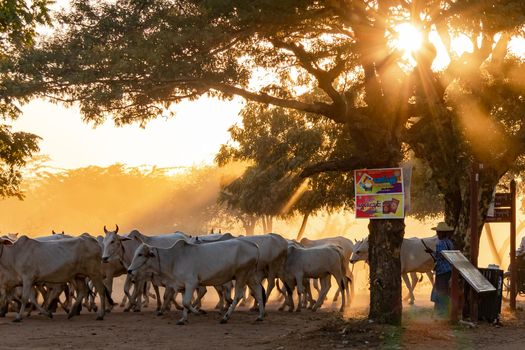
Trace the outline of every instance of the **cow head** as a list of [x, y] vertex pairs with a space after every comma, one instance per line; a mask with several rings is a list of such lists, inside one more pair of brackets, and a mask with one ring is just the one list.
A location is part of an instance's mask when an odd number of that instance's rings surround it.
[[156, 257], [156, 253], [153, 248], [145, 244], [141, 244], [136, 250], [132, 261], [128, 269], [128, 274], [135, 276], [149, 267], [151, 259]]
[[13, 241], [6, 237], [0, 237], [0, 245], [13, 245]]
[[112, 260], [123, 259], [124, 248], [122, 244], [123, 241], [130, 240], [130, 238], [118, 235], [118, 225], [116, 225], [116, 231], [108, 231], [104, 225], [104, 229], [105, 235], [102, 242], [103, 251], [102, 256], [102, 262], [107, 263]]
[[368, 261], [368, 252], [369, 248], [368, 243], [368, 239], [364, 239], [356, 242], [354, 246], [352, 255], [351, 256], [350, 261], [353, 265], [354, 264], [359, 261]]

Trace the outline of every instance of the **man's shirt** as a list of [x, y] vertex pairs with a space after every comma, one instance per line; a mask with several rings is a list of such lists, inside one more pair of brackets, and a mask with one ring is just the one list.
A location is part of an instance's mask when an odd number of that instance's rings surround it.
[[432, 253], [435, 260], [435, 271], [436, 275], [438, 275], [446, 273], [451, 272], [452, 268], [449, 262], [442, 256], [440, 252], [444, 250], [452, 250], [454, 249], [452, 241], [447, 238], [441, 240], [438, 240], [436, 246], [436, 251]]

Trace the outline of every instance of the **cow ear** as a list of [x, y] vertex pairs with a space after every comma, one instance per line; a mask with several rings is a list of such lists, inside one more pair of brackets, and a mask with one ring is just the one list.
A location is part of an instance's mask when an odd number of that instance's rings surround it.
[[155, 255], [151, 250], [148, 254], [148, 257], [155, 257]]
[[122, 241], [126, 241], [131, 240], [131, 238], [124, 236], [118, 238]]
[[0, 239], [0, 243], [3, 245], [13, 245], [13, 242], [11, 240], [5, 239]]

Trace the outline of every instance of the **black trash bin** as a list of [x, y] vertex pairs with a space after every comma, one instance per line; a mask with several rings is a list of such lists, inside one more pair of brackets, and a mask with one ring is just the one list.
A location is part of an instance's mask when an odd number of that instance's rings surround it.
[[493, 322], [498, 319], [501, 312], [503, 283], [503, 270], [492, 268], [479, 268], [480, 271], [485, 278], [496, 288], [496, 292], [486, 293], [480, 294], [478, 306], [478, 315], [480, 320], [486, 320], [490, 322]]
[[[496, 288], [495, 292], [478, 293], [478, 320], [484, 320], [492, 323], [498, 320], [501, 312], [503, 281], [503, 270], [492, 268], [479, 268], [479, 270], [484, 277]], [[463, 317], [465, 318], [470, 316], [469, 307], [470, 291], [471, 287], [465, 282], [465, 302], [463, 310]]]

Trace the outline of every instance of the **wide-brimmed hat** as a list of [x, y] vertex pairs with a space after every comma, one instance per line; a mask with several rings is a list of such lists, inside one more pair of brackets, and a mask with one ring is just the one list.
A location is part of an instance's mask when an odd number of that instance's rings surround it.
[[454, 231], [454, 228], [450, 226], [444, 222], [439, 222], [436, 227], [433, 227], [432, 230], [439, 231], [447, 232], [450, 231]]

